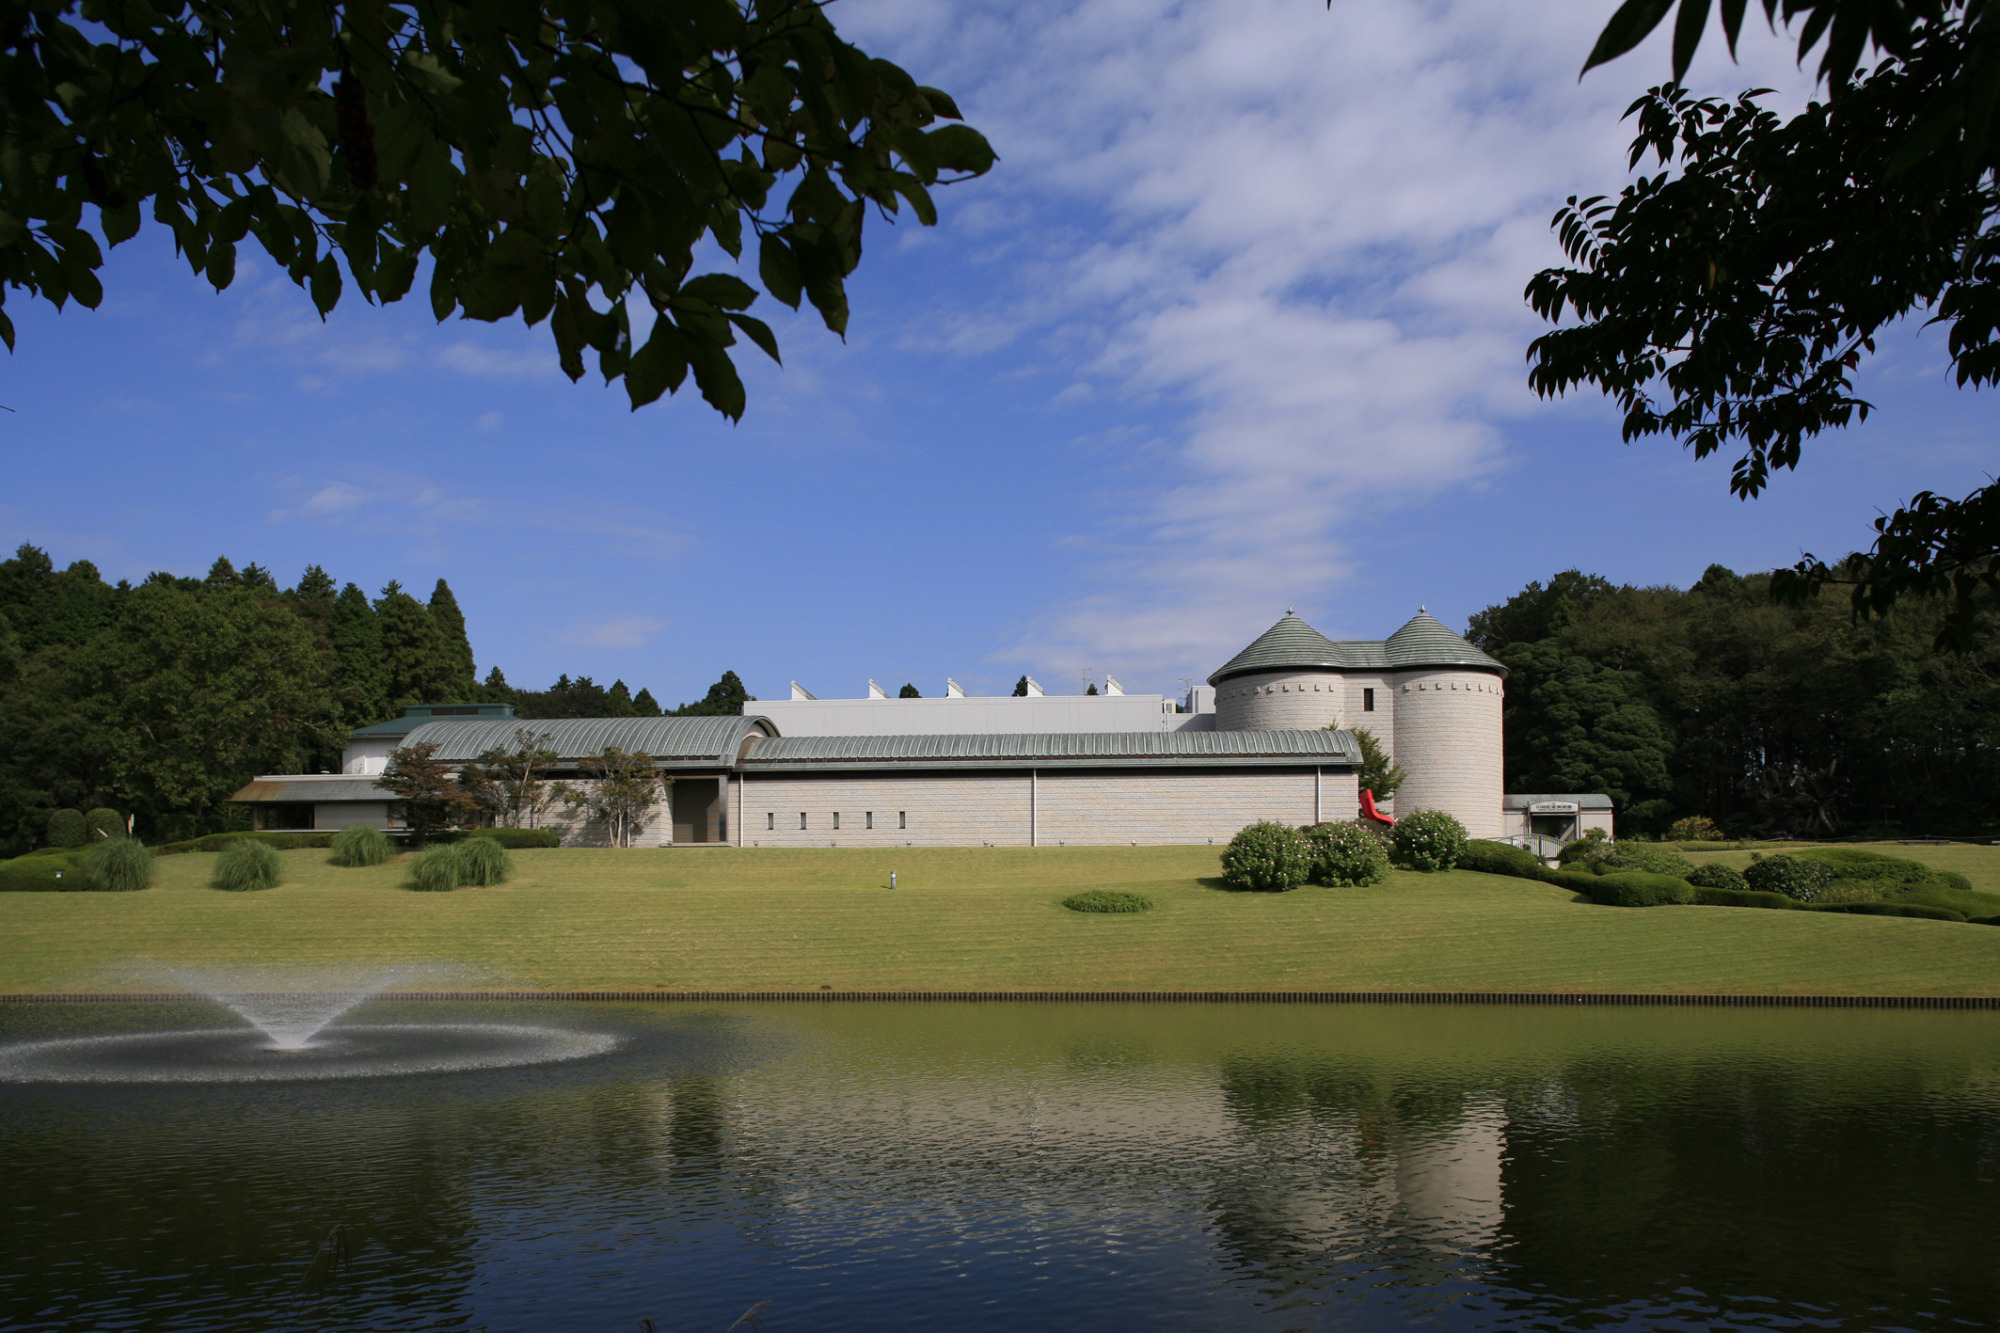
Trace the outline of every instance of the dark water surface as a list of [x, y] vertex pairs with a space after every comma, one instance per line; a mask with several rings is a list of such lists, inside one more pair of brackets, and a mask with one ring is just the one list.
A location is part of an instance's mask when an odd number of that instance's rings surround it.
[[[2000, 1327], [2000, 1014], [1232, 1005], [876, 1004], [689, 1006], [368, 1004], [352, 1024], [514, 1022], [617, 1036], [615, 1051], [536, 1067], [349, 1080], [213, 1084], [0, 1083], [0, 1329], [517, 1330], [721, 1330], [760, 1300], [763, 1329], [1912, 1329]], [[219, 1024], [211, 1008], [81, 1006], [0, 1011], [0, 1043]]]

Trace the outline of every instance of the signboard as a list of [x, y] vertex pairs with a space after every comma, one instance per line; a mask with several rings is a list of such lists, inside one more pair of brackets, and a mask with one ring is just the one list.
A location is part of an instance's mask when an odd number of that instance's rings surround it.
[[1567, 801], [1540, 801], [1531, 803], [1529, 807], [1530, 814], [1578, 814], [1580, 808], [1578, 803]]

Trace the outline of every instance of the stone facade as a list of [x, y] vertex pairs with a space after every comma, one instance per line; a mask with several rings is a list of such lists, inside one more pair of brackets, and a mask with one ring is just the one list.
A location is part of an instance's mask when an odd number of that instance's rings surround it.
[[1351, 819], [1358, 801], [1355, 779], [1348, 769], [1238, 769], [1200, 771], [1066, 770], [991, 773], [853, 774], [759, 774], [743, 783], [743, 843], [754, 846], [992, 846], [1226, 843], [1243, 825], [1265, 819], [1303, 825], [1322, 812], [1329, 819]]

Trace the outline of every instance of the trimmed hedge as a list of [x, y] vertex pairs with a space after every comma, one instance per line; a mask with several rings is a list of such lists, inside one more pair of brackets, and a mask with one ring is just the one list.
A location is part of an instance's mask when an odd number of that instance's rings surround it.
[[83, 890], [87, 887], [81, 864], [84, 854], [82, 849], [44, 848], [22, 857], [0, 863], [0, 892], [42, 892]]
[[512, 850], [542, 848], [555, 848], [560, 846], [560, 833], [553, 829], [494, 828], [477, 831], [467, 836], [488, 839], [503, 848]]
[[115, 810], [105, 807], [95, 807], [85, 813], [86, 826], [92, 839], [103, 838], [122, 838], [127, 832], [124, 817]]
[[198, 838], [160, 845], [152, 849], [156, 855], [186, 854], [196, 852], [220, 852], [239, 842], [255, 842], [279, 850], [329, 847], [336, 835], [331, 833], [288, 833], [245, 830], [211, 834]]
[[1353, 887], [1374, 884], [1386, 878], [1390, 870], [1388, 855], [1374, 831], [1355, 822], [1326, 822], [1303, 827], [1300, 831], [1308, 846], [1311, 863], [1308, 879], [1314, 884], [1333, 887]]
[[65, 808], [56, 810], [49, 815], [46, 825], [46, 833], [49, 843], [53, 846], [68, 849], [83, 847], [89, 839], [89, 830], [83, 811]]
[[1241, 891], [1282, 892], [1295, 889], [1307, 881], [1313, 867], [1311, 846], [1301, 831], [1283, 823], [1261, 821], [1244, 827], [1233, 838], [1221, 857], [1223, 878], [1228, 887]]
[[1137, 913], [1150, 910], [1153, 904], [1147, 897], [1135, 893], [1105, 890], [1091, 890], [1072, 895], [1062, 900], [1062, 905], [1069, 910], [1086, 913]]
[[1742, 893], [1750, 890], [1748, 884], [1741, 873], [1730, 867], [1714, 863], [1709, 863], [1697, 867], [1684, 878], [1698, 889], [1727, 890]]
[[1785, 910], [1799, 910], [1802, 905], [1781, 894], [1723, 887], [1695, 886], [1695, 901], [1697, 905]]
[[1542, 881], [1584, 896], [1594, 896], [1598, 886], [1600, 877], [1579, 871], [1567, 870], [1545, 870], [1537, 878]]
[[1695, 891], [1686, 881], [1670, 876], [1641, 871], [1624, 871], [1597, 876], [1587, 891], [1595, 902], [1605, 905], [1635, 907], [1693, 903]]
[[1469, 836], [1460, 821], [1446, 811], [1419, 809], [1399, 818], [1391, 831], [1391, 858], [1397, 866], [1409, 870], [1428, 873], [1452, 869], [1469, 841]]
[[1924, 919], [1963, 922], [1969, 920], [1965, 914], [1947, 909], [1914, 904], [1877, 901], [1826, 903], [1811, 904], [1807, 909], [1813, 911], [1865, 915], [1910, 917]]
[[1524, 848], [1487, 840], [1470, 840], [1455, 861], [1458, 868], [1485, 873], [1533, 879], [1543, 879], [1546, 868], [1538, 857]]

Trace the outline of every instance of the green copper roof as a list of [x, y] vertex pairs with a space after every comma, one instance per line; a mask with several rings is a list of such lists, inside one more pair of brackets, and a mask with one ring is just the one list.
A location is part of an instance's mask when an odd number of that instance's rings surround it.
[[707, 717], [597, 718], [530, 720], [514, 718], [430, 722], [409, 733], [405, 745], [436, 744], [435, 759], [450, 763], [464, 763], [495, 747], [513, 748], [519, 730], [546, 737], [542, 743], [564, 762], [582, 761], [612, 746], [630, 753], [644, 752], [662, 767], [732, 767], [746, 736], [772, 734], [775, 728], [761, 716], [713, 716]]
[[1391, 670], [1446, 666], [1463, 666], [1506, 674], [1506, 668], [1420, 609], [1419, 614], [1385, 641], [1331, 641], [1290, 612], [1207, 679], [1211, 685], [1246, 673], [1308, 668], [1340, 670]]
[[1217, 731], [883, 735], [782, 737], [758, 740], [743, 757], [743, 771], [917, 767], [926, 768], [1143, 767], [1195, 765], [1344, 765], [1358, 762], [1360, 748], [1349, 731], [1289, 730], [1285, 731]]
[[515, 706], [505, 703], [408, 705], [400, 717], [354, 729], [349, 736], [357, 738], [396, 738], [404, 736], [431, 721], [449, 719], [513, 719]]

